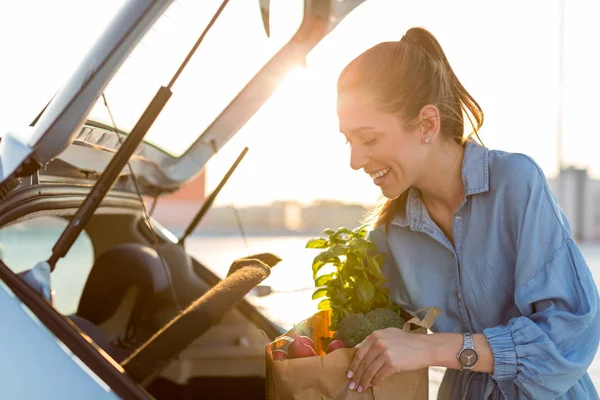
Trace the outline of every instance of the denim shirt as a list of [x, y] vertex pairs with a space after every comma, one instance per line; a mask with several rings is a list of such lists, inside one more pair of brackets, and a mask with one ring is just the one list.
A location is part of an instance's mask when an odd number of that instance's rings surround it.
[[444, 311], [434, 323], [433, 332], [463, 332], [484, 333], [494, 356], [494, 375], [448, 370], [440, 388], [441, 398], [576, 399], [599, 399], [594, 386], [586, 371], [594, 358], [600, 339], [599, 298], [597, 288], [585, 260], [572, 236], [569, 224], [539, 166], [530, 158], [520, 154], [489, 150], [473, 142], [467, 142], [462, 167], [465, 197], [452, 217], [454, 245], [431, 219], [417, 189], [411, 187], [402, 197], [401, 210], [391, 223], [387, 234], [381, 226], [369, 232], [369, 238], [377, 245], [378, 251], [387, 253], [382, 269], [393, 299], [411, 313], [421, 308], [435, 306]]

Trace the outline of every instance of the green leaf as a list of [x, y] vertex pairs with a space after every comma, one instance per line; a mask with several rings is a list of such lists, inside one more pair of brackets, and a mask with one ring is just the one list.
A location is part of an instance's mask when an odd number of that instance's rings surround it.
[[313, 277], [313, 279], [316, 279], [317, 274], [319, 271], [325, 264], [321, 259], [320, 255], [316, 257], [315, 258], [312, 265]]
[[337, 331], [338, 329], [338, 325], [340, 321], [339, 316], [340, 315], [336, 313], [332, 313], [331, 319], [331, 323], [329, 327], [327, 328], [331, 331]]
[[327, 235], [328, 237], [335, 233], [335, 231], [329, 228], [326, 229], [321, 232], [321, 235]]
[[318, 310], [327, 310], [331, 308], [329, 299], [325, 299], [320, 302], [319, 302], [318, 306]]
[[341, 279], [345, 282], [349, 282], [351, 277], [354, 275], [354, 265], [353, 265], [346, 263], [343, 268], [342, 267], [340, 273]]
[[316, 238], [309, 240], [306, 245], [306, 248], [323, 249], [329, 247], [329, 244], [327, 240], [323, 238]]
[[351, 253], [346, 254], [346, 265], [353, 267], [358, 265], [359, 267], [361, 264], [361, 262], [359, 257], [354, 253], [350, 252]]
[[376, 253], [377, 251], [376, 245], [373, 242], [369, 241], [368, 242], [368, 251], [371, 253]]
[[389, 298], [388, 297], [386, 294], [379, 292], [377, 293], [376, 294], [374, 300], [374, 306], [379, 307], [386, 307], [388, 303]]
[[367, 267], [369, 272], [373, 278], [378, 281], [382, 280], [385, 281], [385, 277], [382, 275], [380, 266], [375, 258], [371, 256], [367, 256], [366, 261], [367, 259]]
[[340, 263], [339, 256], [344, 255], [347, 250], [346, 246], [341, 244], [337, 244], [328, 250], [320, 253], [314, 258], [312, 266], [313, 274], [313, 279], [315, 279], [319, 270], [325, 265], [329, 263]]
[[343, 290], [337, 289], [339, 290], [332, 290], [329, 296], [330, 298], [334, 303], [342, 305], [346, 303], [347, 299], [347, 298]]
[[366, 280], [361, 280], [358, 285], [357, 292], [359, 298], [361, 302], [366, 308], [366, 309], [370, 309], [372, 305], [375, 295], [375, 287], [370, 281]]
[[385, 258], [386, 254], [384, 253], [379, 253], [375, 255], [374, 258], [377, 262], [380, 267], [384, 265]]
[[368, 244], [367, 240], [363, 239], [364, 238], [356, 237], [352, 242], [352, 247], [356, 249], [362, 254], [366, 254], [369, 248], [369, 244]]
[[361, 238], [365, 238], [368, 232], [367, 228], [368, 228], [369, 225], [366, 224], [354, 229], [353, 231], [356, 236]]
[[342, 320], [347, 317], [351, 313], [346, 309], [341, 309], [339, 315], [340, 321], [344, 321]]
[[334, 273], [330, 274], [323, 275], [319, 277], [315, 280], [315, 286], [320, 287], [318, 286], [323, 286], [333, 279], [333, 274]]
[[346, 228], [342, 227], [337, 229], [335, 233], [330, 237], [330, 241], [333, 243], [345, 243], [349, 240], [354, 237], [354, 233], [350, 230]]
[[313, 300], [326, 296], [328, 291], [326, 288], [319, 288], [313, 293], [312, 298]]
[[342, 244], [336, 244], [329, 250], [328, 251], [328, 257], [331, 258], [338, 257], [345, 254], [348, 250], [346, 246]]

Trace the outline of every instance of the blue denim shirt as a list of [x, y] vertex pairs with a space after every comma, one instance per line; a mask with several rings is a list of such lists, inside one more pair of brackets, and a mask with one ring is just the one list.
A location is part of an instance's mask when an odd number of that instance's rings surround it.
[[382, 269], [394, 300], [412, 314], [420, 308], [436, 306], [444, 312], [435, 322], [432, 332], [463, 332], [484, 333], [494, 355], [494, 375], [448, 370], [440, 389], [441, 397], [452, 398], [565, 399], [599, 399], [594, 386], [586, 371], [594, 358], [600, 339], [599, 295], [589, 268], [572, 236], [568, 222], [538, 165], [529, 157], [519, 154], [489, 150], [470, 141], [466, 146], [462, 169], [465, 197], [453, 216], [454, 246], [431, 219], [417, 189], [411, 187], [403, 197], [404, 202], [386, 234], [381, 226], [368, 234], [380, 251], [388, 253]]

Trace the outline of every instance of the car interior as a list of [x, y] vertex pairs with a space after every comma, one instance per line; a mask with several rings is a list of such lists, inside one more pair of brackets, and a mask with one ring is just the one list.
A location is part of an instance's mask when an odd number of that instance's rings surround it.
[[[137, 123], [124, 131], [115, 123], [112, 112], [120, 113], [119, 102], [109, 102], [102, 91], [127, 53], [119, 47], [138, 44], [122, 30], [123, 20], [133, 25], [144, 23], [150, 26], [152, 14], [160, 15], [168, 1], [149, 4], [132, 0], [122, 11], [121, 18], [95, 48], [108, 60], [91, 75], [84, 61], [81, 74], [77, 73], [34, 119], [27, 134], [39, 139], [33, 149], [21, 144], [17, 135], [0, 136], [0, 212], [0, 278], [51, 332], [123, 398], [189, 399], [193, 398], [250, 399], [266, 397], [265, 344], [285, 332], [249, 302], [245, 296], [265, 279], [280, 260], [276, 255], [264, 253], [231, 260], [227, 275], [223, 279], [186, 252], [185, 237], [193, 232], [245, 153], [241, 154], [221, 182], [199, 207], [182, 237], [177, 238], [151, 217], [147, 202], [175, 191], [184, 183], [198, 174], [204, 165], [266, 101], [289, 66], [303, 62], [307, 53], [361, 1], [333, 1], [303, 0], [298, 28], [287, 43], [283, 42], [258, 65], [262, 66], [217, 114], [214, 121], [186, 142], [187, 149], [175, 156], [144, 137], [170, 99], [172, 86], [228, 2], [224, 0], [214, 11], [194, 45], [168, 85], [159, 87], [153, 99], [141, 111]], [[269, 1], [260, 0], [258, 21], [269, 37]], [[106, 124], [86, 115], [87, 111], [98, 114], [98, 107], [109, 116]], [[137, 60], [127, 59], [122, 70]], [[17, 163], [16, 147], [23, 159]], [[168, 143], [169, 135], [160, 139]], [[116, 77], [125, 75], [121, 69]]]

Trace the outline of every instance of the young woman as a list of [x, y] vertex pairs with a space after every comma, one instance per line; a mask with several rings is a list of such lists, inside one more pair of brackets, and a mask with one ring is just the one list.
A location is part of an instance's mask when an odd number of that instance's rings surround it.
[[[528, 398], [599, 399], [593, 384], [586, 371], [595, 356], [600, 337], [599, 293], [584, 259], [573, 238], [567, 220], [538, 165], [526, 155], [488, 150], [471, 139], [483, 123], [483, 111], [453, 72], [437, 40], [425, 29], [412, 28], [397, 42], [380, 43], [353, 60], [341, 73], [338, 83], [338, 113], [340, 129], [351, 145], [351, 167], [368, 173], [387, 199], [374, 213], [374, 229], [369, 235], [381, 252], [388, 253], [383, 267], [393, 299], [410, 312], [435, 305], [444, 312], [436, 321], [431, 335], [413, 335], [394, 328], [378, 331], [362, 341], [348, 372], [350, 389], [361, 391], [377, 384], [394, 372], [434, 366], [448, 367], [438, 395], [443, 399], [523, 399]], [[465, 137], [465, 117], [474, 133]]]

